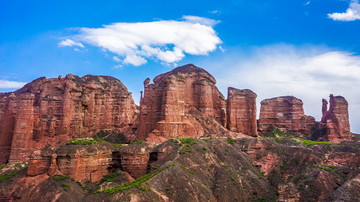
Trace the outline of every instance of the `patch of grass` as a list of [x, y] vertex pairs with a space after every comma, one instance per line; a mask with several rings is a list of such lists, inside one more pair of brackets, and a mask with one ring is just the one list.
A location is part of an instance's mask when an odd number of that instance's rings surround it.
[[61, 185], [64, 189], [64, 191], [68, 191], [68, 190], [70, 186], [70, 185], [66, 183], [62, 183]]
[[301, 142], [294, 141], [296, 140], [291, 140], [292, 143], [297, 145], [302, 144], [307, 145], [305, 146], [320, 145], [338, 145], [343, 143], [324, 142], [318, 141], [314, 141], [300, 138], [295, 136], [291, 136], [291, 135], [281, 131], [277, 131], [279, 132], [274, 132], [272, 133], [276, 136], [263, 136], [260, 138], [269, 138], [273, 139], [278, 143], [280, 143], [280, 140], [285, 139], [295, 139], [300, 141]]
[[194, 171], [191, 170], [182, 165], [179, 166], [184, 169], [191, 174], [194, 174]]
[[105, 182], [116, 182], [122, 180], [120, 179], [121, 173], [117, 172], [113, 172], [115, 173], [112, 173], [103, 177], [99, 183], [100, 184], [104, 183]]
[[238, 141], [230, 138], [227, 138], [227, 142], [230, 144], [233, 144], [237, 142]]
[[1, 176], [0, 177], [0, 182], [4, 181], [6, 179], [10, 179], [10, 181], [13, 177], [14, 176], [20, 172], [22, 170], [26, 168], [22, 168], [14, 170], [9, 173], [5, 174]]
[[204, 147], [201, 149], [204, 151], [208, 150]]
[[166, 194], [171, 195], [172, 194], [171, 189], [172, 188], [166, 187], [165, 188]]
[[324, 142], [316, 141], [308, 140], [297, 138], [298, 139], [302, 141], [302, 143], [308, 146], [317, 145], [338, 145], [338, 143], [328, 142]]
[[139, 145], [143, 143], [143, 141], [135, 141], [130, 143], [131, 144], [138, 144]]
[[70, 185], [66, 183], [62, 183], [61, 186], [64, 187], [70, 187]]
[[52, 175], [52, 179], [53, 179], [58, 182], [61, 181], [68, 179], [70, 178], [68, 176], [60, 175], [54, 175], [53, 177]]
[[169, 165], [163, 168], [159, 168], [150, 172], [147, 174], [138, 178], [135, 180], [131, 182], [127, 182], [122, 185], [120, 185], [99, 191], [94, 192], [94, 193], [98, 193], [113, 194], [119, 191], [133, 188], [137, 188], [144, 191], [147, 190], [141, 185], [145, 182], [149, 180], [153, 177], [161, 172], [166, 169], [175, 165], [174, 163], [170, 163]]
[[88, 145], [99, 142], [104, 141], [104, 140], [96, 138], [76, 138], [78, 139], [73, 139], [67, 142], [66, 145]]

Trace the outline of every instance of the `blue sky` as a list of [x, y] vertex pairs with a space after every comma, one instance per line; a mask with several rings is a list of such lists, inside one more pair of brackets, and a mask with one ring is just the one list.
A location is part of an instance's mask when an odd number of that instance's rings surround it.
[[152, 78], [177, 66], [189, 63], [205, 68], [217, 79], [217, 85], [226, 97], [228, 86], [242, 89], [249, 88], [258, 94], [258, 102], [267, 98], [285, 95], [293, 95], [303, 100], [306, 114], [314, 116], [319, 121], [321, 114], [321, 98], [328, 98], [329, 94], [342, 95], [349, 101], [350, 117], [352, 131], [360, 133], [360, 54], [360, 6], [358, 1], [342, 0], [301, 0], [287, 1], [283, 0], [211, 1], [120, 1], [97, 1], [93, 0], [81, 1], [38, 1], [2, 0], [0, 6], [0, 92], [6, 92], [15, 90], [25, 83], [45, 75], [49, 78], [70, 73], [82, 76], [88, 74], [113, 76], [121, 80], [133, 94], [134, 99], [138, 102], [143, 81], [148, 77]]

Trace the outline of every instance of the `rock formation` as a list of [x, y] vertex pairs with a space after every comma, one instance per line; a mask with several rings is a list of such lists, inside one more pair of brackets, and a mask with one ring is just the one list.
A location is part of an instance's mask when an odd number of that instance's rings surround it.
[[30, 176], [35, 176], [43, 174], [54, 175], [65, 175], [80, 181], [89, 180], [93, 182], [98, 182], [103, 177], [109, 173], [112, 162], [112, 150], [103, 144], [99, 144], [88, 146], [76, 145], [62, 145], [55, 149], [36, 150], [30, 155], [29, 166], [26, 173]]
[[47, 79], [44, 77], [37, 79], [18, 90], [13, 93], [4, 93], [0, 95], [0, 163], [15, 162], [26, 160], [31, 151], [39, 149], [49, 144], [53, 145], [79, 136], [86, 137], [93, 135], [94, 132], [101, 130], [123, 129], [133, 122], [136, 117], [136, 107], [131, 95], [125, 86], [118, 80], [112, 77], [106, 76], [96, 76], [88, 75], [81, 77], [69, 74], [65, 78]]
[[50, 176], [57, 175], [63, 175], [71, 177], [78, 181], [84, 181], [89, 180], [93, 182], [99, 182], [104, 176], [116, 171], [126, 172], [132, 178], [136, 178], [145, 175], [148, 171], [148, 166], [150, 158], [151, 149], [145, 144], [137, 144], [125, 145], [119, 148], [115, 147], [107, 142], [99, 142], [88, 145], [69, 145], [63, 144], [58, 146], [45, 148], [41, 150], [33, 151], [30, 156], [27, 172], [28, 176], [35, 176], [43, 174], [46, 174]]
[[228, 89], [227, 108], [227, 127], [230, 131], [239, 132], [252, 136], [257, 136], [256, 104], [256, 99], [257, 95], [249, 89], [241, 90], [229, 87]]
[[224, 96], [220, 92], [215, 85], [216, 81], [210, 74], [203, 69], [191, 64], [179, 67], [169, 72], [157, 76], [154, 80], [154, 84], [150, 84], [150, 79], [144, 80], [144, 92], [140, 101], [140, 117], [138, 135], [139, 140], [147, 140], [153, 142], [162, 142], [169, 138], [188, 137], [199, 137], [204, 135], [204, 127], [194, 117], [191, 113], [201, 112], [202, 117], [209, 117], [214, 120], [215, 130], [225, 130], [221, 127], [226, 125], [226, 105]]
[[326, 128], [325, 136], [323, 138], [328, 141], [334, 142], [351, 141], [352, 137], [350, 130], [349, 118], [348, 109], [348, 103], [344, 97], [340, 96], [333, 96], [331, 93], [330, 98], [330, 106], [328, 111], [327, 108], [328, 102], [323, 98], [323, 105], [322, 109], [323, 115], [321, 121], [322, 127]]
[[260, 115], [259, 124], [259, 130], [262, 134], [270, 132], [275, 128], [285, 131], [290, 131], [295, 133], [299, 133], [311, 137], [311, 129], [315, 124], [315, 119], [312, 117], [304, 115], [303, 102], [299, 99], [295, 97], [291, 96], [284, 96], [263, 100], [261, 103]]
[[[358, 201], [359, 195], [360, 176], [359, 145], [355, 144], [323, 145], [319, 144], [310, 146], [296, 143], [297, 139], [250, 138], [246, 137], [231, 141], [225, 138], [176, 139], [167, 141], [153, 148], [145, 143], [124, 145], [117, 147], [102, 140], [89, 145], [68, 145], [64, 144], [34, 152], [27, 168], [26, 163], [12, 164], [1, 166], [0, 175], [0, 200], [11, 201], [50, 201], [54, 200], [63, 201], [216, 201], [337, 201]], [[139, 175], [145, 170], [147, 174], [135, 180], [127, 173]], [[50, 176], [48, 175], [65, 175], [69, 176]], [[71, 181], [68, 177], [76, 179]]]

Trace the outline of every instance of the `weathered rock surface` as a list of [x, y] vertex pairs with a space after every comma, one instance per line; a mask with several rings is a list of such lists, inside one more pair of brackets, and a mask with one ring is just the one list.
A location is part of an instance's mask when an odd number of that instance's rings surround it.
[[[138, 137], [141, 141], [146, 139], [151, 142], [162, 142], [170, 138], [189, 137], [199, 137], [204, 135], [204, 128], [191, 114], [190, 110], [195, 110], [201, 112], [202, 116], [211, 118], [218, 122], [220, 129], [225, 130], [222, 126], [226, 126], [226, 105], [224, 96], [220, 92], [215, 85], [216, 81], [210, 74], [203, 69], [191, 64], [179, 67], [169, 72], [157, 76], [154, 80], [154, 84], [150, 84], [150, 79], [144, 80], [144, 93], [141, 98], [140, 103], [140, 117], [138, 133]], [[214, 133], [220, 130], [217, 128]]]
[[350, 131], [349, 117], [348, 108], [348, 103], [344, 97], [340, 96], [333, 96], [331, 93], [330, 98], [330, 106], [328, 111], [327, 106], [328, 102], [323, 98], [323, 105], [322, 109], [323, 115], [321, 121], [321, 127], [325, 128], [325, 133], [322, 139], [328, 141], [335, 142], [350, 141], [354, 138]]
[[290, 131], [296, 133], [302, 134], [309, 137], [311, 136], [311, 129], [315, 124], [315, 119], [312, 117], [304, 115], [303, 102], [299, 99], [292, 96], [282, 96], [284, 97], [279, 97], [268, 99], [261, 101], [260, 115], [259, 122], [259, 131], [263, 134], [270, 132], [275, 128], [285, 131]]
[[131, 95], [123, 84], [118, 80], [112, 77], [106, 76], [96, 76], [88, 75], [81, 77], [69, 74], [65, 78], [47, 79], [44, 77], [37, 79], [18, 90], [12, 93], [2, 93], [0, 96], [0, 163], [25, 161], [30, 152], [42, 148], [48, 144], [54, 145], [58, 143], [64, 142], [75, 137], [86, 137], [91, 135], [95, 132], [101, 130], [123, 129], [133, 122], [136, 117], [136, 107]]
[[110, 168], [112, 164], [113, 154], [112, 148], [108, 144], [100, 143], [102, 144], [86, 145], [88, 146], [80, 145], [60, 145], [59, 147], [51, 148], [46, 148], [43, 150], [37, 150], [32, 153], [30, 157], [27, 173], [30, 176], [35, 176], [43, 174], [54, 175], [63, 175], [68, 176], [76, 180], [82, 181], [89, 180], [93, 182], [97, 182], [106, 175], [109, 174]]
[[257, 114], [256, 107], [256, 99], [257, 95], [249, 89], [241, 90], [230, 87], [228, 88], [227, 109], [227, 127], [230, 131], [243, 133], [252, 136], [257, 137], [257, 125], [256, 112]]
[[30, 176], [35, 176], [43, 174], [46, 174], [50, 176], [57, 175], [63, 175], [68, 176], [78, 181], [87, 181], [98, 182], [102, 178], [112, 172], [118, 171], [120, 170], [128, 173], [134, 178], [135, 178], [145, 175], [148, 171], [148, 166], [150, 158], [151, 149], [145, 144], [136, 144], [120, 147], [116, 147], [106, 142], [101, 142], [88, 145], [69, 145], [63, 144], [59, 146], [45, 148], [41, 150], [37, 150], [31, 153], [27, 173]]
[[[147, 167], [147, 172], [162, 168], [157, 174], [145, 177], [142, 183], [134, 181], [136, 185], [127, 189], [125, 183], [134, 179], [116, 181], [112, 178], [105, 178], [113, 181], [108, 183], [91, 183], [84, 182], [87, 178], [82, 179], [84, 189], [69, 179], [56, 181], [45, 173], [32, 176], [27, 176], [31, 169], [32, 160], [30, 160], [28, 169], [18, 173], [10, 179], [0, 180], [0, 199], [27, 201], [38, 201], [42, 199], [64, 201], [112, 201], [116, 200], [127, 201], [254, 201], [271, 201], [277, 199], [281, 201], [335, 201], [342, 200], [357, 201], [359, 193], [360, 162], [356, 159], [349, 163], [338, 161], [342, 157], [350, 160], [360, 152], [360, 144], [353, 144], [315, 145], [309, 146], [296, 144], [296, 139], [280, 139], [276, 141], [272, 139], [243, 138], [235, 140], [224, 138], [202, 138], [200, 139], [176, 140], [167, 141], [153, 148], [143, 145], [129, 145], [118, 148], [104, 142], [100, 142], [94, 145], [64, 145], [54, 150], [44, 149], [33, 156], [45, 156], [51, 154], [59, 154], [65, 151], [64, 155], [84, 154], [79, 156], [79, 160], [96, 156], [99, 150], [105, 150], [104, 146], [118, 153], [113, 153], [111, 163], [107, 164], [110, 168], [109, 173], [117, 171], [121, 178], [127, 178], [127, 172], [121, 168], [140, 168]], [[118, 157], [131, 152], [140, 155], [150, 155], [147, 165], [131, 158], [134, 165], [128, 165], [121, 163], [122, 159]], [[118, 186], [123, 188], [111, 194], [99, 193], [94, 194], [94, 190], [102, 190]], [[71, 169], [73, 173], [81, 173], [85, 170], [70, 164], [66, 167]], [[8, 168], [3, 168], [0, 177], [10, 172]], [[66, 190], [64, 186], [70, 186]]]

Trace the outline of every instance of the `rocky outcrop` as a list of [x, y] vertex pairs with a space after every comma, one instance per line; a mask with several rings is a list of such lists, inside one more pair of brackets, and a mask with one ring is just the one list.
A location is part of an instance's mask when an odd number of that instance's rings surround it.
[[[153, 148], [144, 143], [123, 145], [119, 148], [111, 144], [101, 141], [88, 145], [63, 145], [56, 147], [47, 147], [38, 153], [34, 151], [26, 171], [26, 163], [2, 166], [0, 172], [0, 200], [39, 201], [43, 200], [76, 201], [214, 201], [318, 201], [357, 201], [359, 194], [359, 182], [360, 172], [358, 155], [360, 148], [358, 144], [314, 145], [300, 144], [299, 139], [253, 138], [230, 139], [224, 138], [175, 139], [167, 141]], [[135, 181], [128, 173], [136, 174], [137, 170], [144, 171], [148, 167], [147, 174]], [[78, 182], [59, 176], [49, 177], [49, 173], [61, 175], [67, 174]], [[112, 153], [109, 161], [99, 157]], [[84, 171], [99, 175], [95, 178], [91, 175], [85, 175]], [[142, 158], [150, 153], [149, 162]], [[107, 173], [111, 174], [100, 180], [100, 176]], [[9, 174], [20, 169], [24, 169], [16, 174]], [[44, 171], [48, 164], [50, 158], [50, 168]], [[42, 158], [43, 162], [36, 161]], [[11, 175], [11, 178], [4, 177]]]
[[50, 176], [57, 175], [65, 175], [80, 181], [88, 181], [97, 182], [107, 175], [112, 172], [119, 171], [126, 173], [132, 178], [136, 178], [145, 175], [148, 171], [148, 165], [149, 163], [151, 150], [147, 144], [138, 144], [124, 145], [120, 147], [116, 147], [106, 142], [100, 141], [102, 142], [94, 142], [93, 144], [85, 145], [73, 145], [64, 144], [53, 147], [47, 147], [41, 150], [33, 151], [30, 156], [27, 172], [28, 176], [35, 176], [45, 174]]
[[4, 93], [0, 95], [0, 163], [15, 162], [26, 160], [31, 151], [40, 149], [49, 144], [53, 145], [66, 141], [75, 137], [87, 137], [100, 130], [124, 129], [136, 119], [136, 107], [132, 98], [131, 94], [123, 84], [118, 80], [112, 77], [106, 76], [96, 76], [88, 75], [81, 77], [69, 74], [62, 78], [47, 79], [44, 77], [37, 79], [15, 92], [11, 93]]
[[322, 127], [325, 128], [325, 133], [322, 138], [327, 141], [335, 142], [350, 141], [353, 139], [353, 135], [351, 134], [350, 129], [348, 109], [348, 103], [344, 97], [340, 96], [333, 96], [331, 93], [330, 98], [330, 106], [328, 111], [327, 108], [328, 102], [323, 98], [323, 105], [322, 109], [323, 115], [321, 121]]
[[26, 173], [31, 176], [35, 176], [43, 174], [54, 175], [63, 175], [68, 176], [76, 180], [83, 181], [89, 180], [93, 182], [97, 182], [111, 171], [111, 167], [113, 162], [113, 151], [112, 147], [104, 143], [100, 144], [90, 145], [87, 146], [81, 145], [60, 145], [59, 147], [51, 148], [46, 148], [42, 150], [36, 150], [30, 155], [29, 166]]
[[162, 142], [169, 138], [188, 137], [199, 137], [204, 135], [205, 128], [191, 115], [191, 110], [200, 111], [203, 117], [210, 117], [219, 125], [215, 128], [220, 128], [226, 125], [226, 108], [225, 99], [215, 85], [216, 81], [210, 74], [203, 69], [191, 64], [179, 67], [169, 72], [157, 76], [154, 80], [154, 84], [150, 84], [150, 79], [144, 80], [144, 91], [140, 101], [140, 117], [138, 133], [139, 140], [147, 140], [153, 142]]
[[241, 90], [230, 87], [228, 88], [227, 109], [227, 127], [230, 131], [243, 133], [252, 136], [256, 137], [257, 135], [256, 103], [256, 99], [257, 95], [249, 89]]
[[299, 99], [295, 97], [291, 96], [282, 96], [284, 97], [279, 97], [268, 99], [261, 101], [260, 115], [259, 124], [259, 131], [263, 134], [270, 132], [275, 128], [285, 131], [290, 131], [296, 133], [302, 134], [309, 137], [311, 136], [311, 129], [315, 123], [315, 119], [312, 117], [304, 115], [303, 102]]

